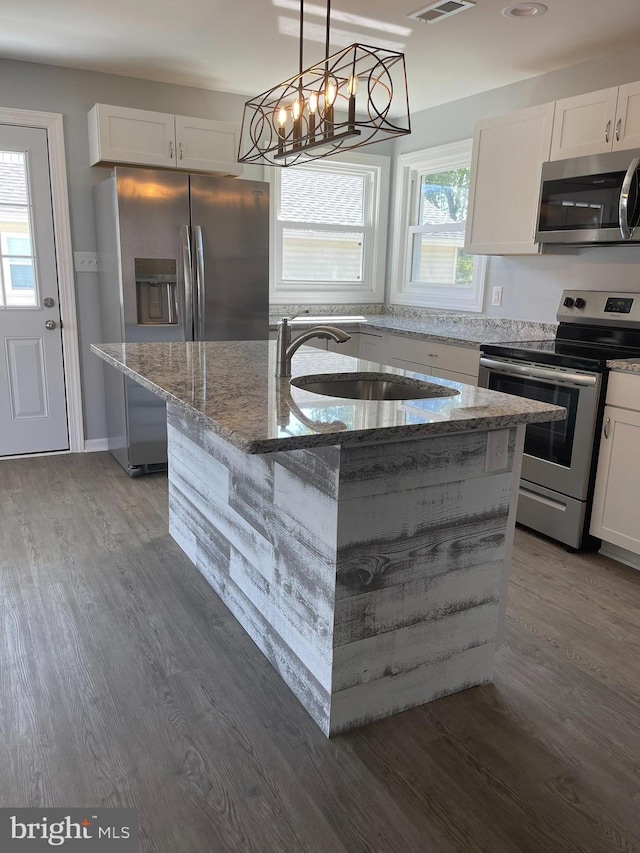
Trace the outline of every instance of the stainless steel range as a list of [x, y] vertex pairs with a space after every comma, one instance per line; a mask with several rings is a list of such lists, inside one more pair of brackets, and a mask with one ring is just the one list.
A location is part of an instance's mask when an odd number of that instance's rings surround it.
[[608, 371], [605, 363], [610, 359], [640, 357], [640, 293], [619, 293], [596, 291], [564, 291], [557, 315], [559, 325], [555, 340], [482, 345], [479, 378], [480, 386], [510, 394], [532, 398], [566, 407], [569, 415], [565, 421], [527, 426], [517, 517], [518, 522], [577, 549], [596, 543], [588, 533], [597, 458], [599, 432], [603, 413]]

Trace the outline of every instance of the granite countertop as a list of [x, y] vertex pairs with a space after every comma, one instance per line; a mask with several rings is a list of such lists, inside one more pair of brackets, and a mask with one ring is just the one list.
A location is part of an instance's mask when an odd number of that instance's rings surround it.
[[[323, 396], [291, 386], [288, 380], [275, 377], [276, 341], [236, 342], [105, 344], [91, 346], [93, 352], [168, 402], [177, 405], [185, 414], [202, 422], [230, 443], [247, 453], [263, 453], [327, 445], [353, 444], [422, 437], [445, 433], [502, 428], [524, 423], [560, 420], [566, 417], [566, 410], [559, 407], [385, 366], [384, 372], [419, 379], [443, 389], [455, 388], [458, 394], [411, 401], [365, 401]], [[381, 365], [303, 345], [292, 359], [293, 376], [339, 372], [379, 371]]]
[[[499, 318], [449, 314], [422, 314], [415, 317], [380, 314], [368, 314], [352, 315], [323, 313], [296, 317], [290, 324], [296, 329], [302, 330], [318, 324], [326, 323], [354, 331], [392, 331], [398, 334], [478, 349], [483, 344], [553, 339], [558, 324]], [[273, 305], [269, 321], [271, 330], [276, 330], [278, 321], [287, 313], [273, 313]]]
[[629, 372], [640, 373], [640, 359], [636, 358], [632, 358], [630, 359], [616, 359], [607, 361], [607, 367], [612, 370]]

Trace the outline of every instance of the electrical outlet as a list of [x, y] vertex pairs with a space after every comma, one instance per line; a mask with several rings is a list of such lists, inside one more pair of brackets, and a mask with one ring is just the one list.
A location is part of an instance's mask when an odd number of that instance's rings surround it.
[[492, 430], [488, 432], [486, 456], [485, 469], [486, 472], [491, 472], [503, 470], [506, 468], [508, 460], [509, 429], [503, 429], [501, 430]]
[[503, 286], [495, 286], [492, 290], [492, 295], [491, 306], [501, 306], [502, 302]]
[[78, 272], [98, 272], [98, 264], [97, 253], [89, 252], [74, 252], [74, 269]]

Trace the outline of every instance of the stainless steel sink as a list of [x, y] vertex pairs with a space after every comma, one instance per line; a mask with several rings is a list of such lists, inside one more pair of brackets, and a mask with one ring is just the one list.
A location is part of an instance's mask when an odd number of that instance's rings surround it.
[[290, 384], [303, 390], [327, 396], [364, 400], [406, 400], [425, 399], [459, 394], [458, 390], [449, 387], [392, 374], [380, 373], [343, 373], [341, 374], [321, 374], [301, 376], [291, 379]]

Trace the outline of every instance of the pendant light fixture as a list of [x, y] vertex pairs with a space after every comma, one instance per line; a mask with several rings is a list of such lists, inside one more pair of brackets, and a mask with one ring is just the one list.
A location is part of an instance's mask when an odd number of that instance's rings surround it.
[[357, 43], [329, 56], [331, 0], [327, 0], [325, 58], [319, 63], [303, 71], [304, 0], [300, 0], [299, 73], [245, 103], [238, 156], [238, 162], [283, 166], [300, 164], [411, 132], [404, 54], [385, 49]]

